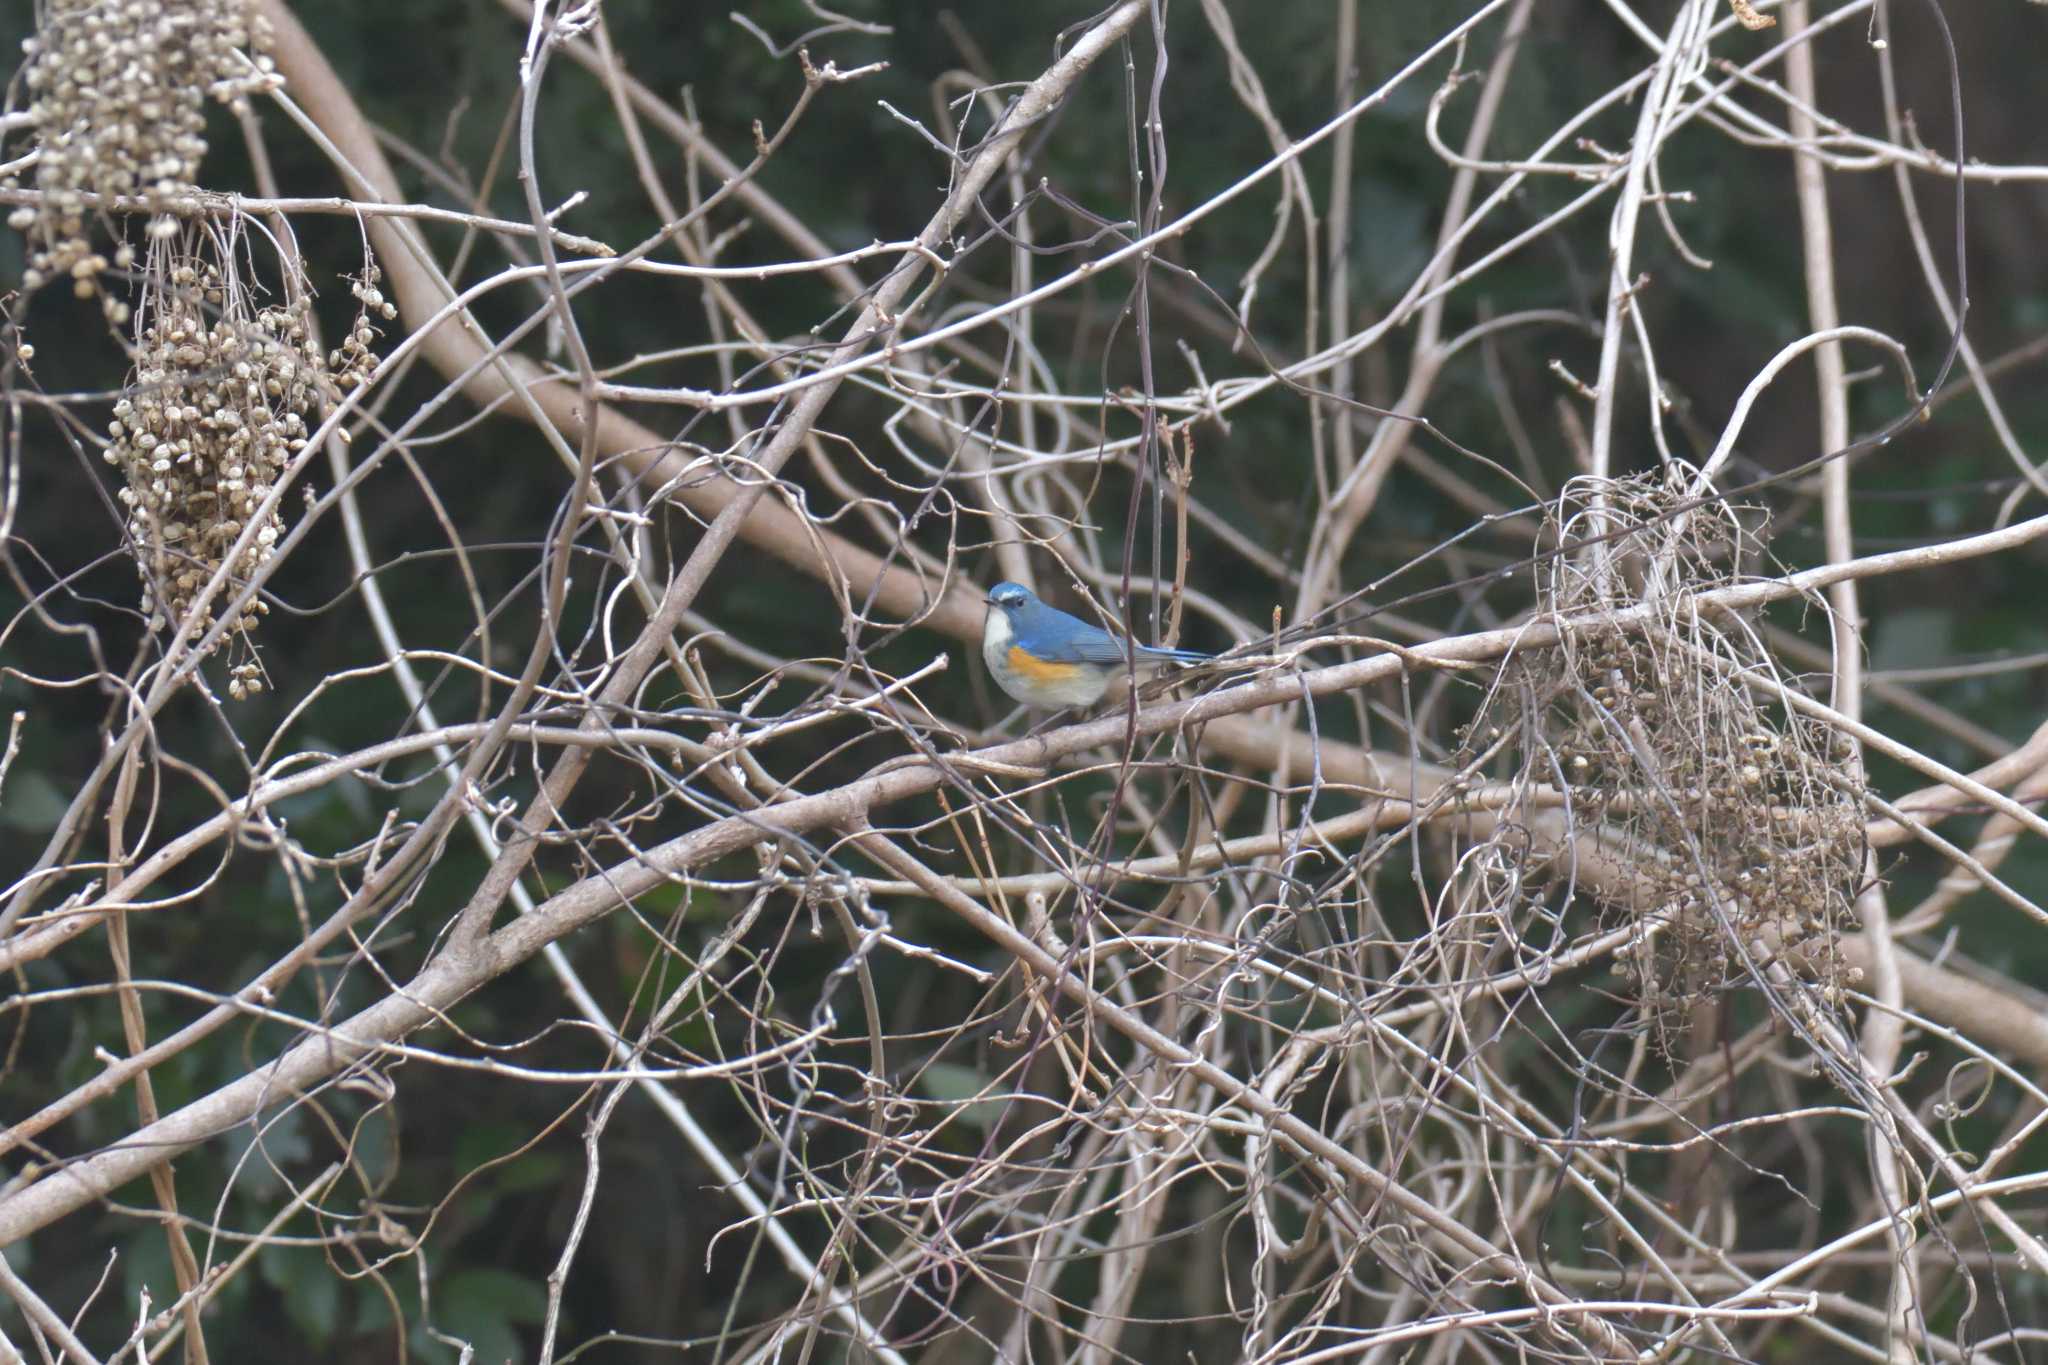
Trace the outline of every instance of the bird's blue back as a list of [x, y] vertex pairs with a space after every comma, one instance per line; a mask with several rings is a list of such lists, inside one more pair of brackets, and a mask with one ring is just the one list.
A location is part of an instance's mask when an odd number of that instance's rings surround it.
[[[1055, 663], [1121, 664], [1126, 658], [1125, 646], [1116, 636], [1034, 598], [1008, 611], [1016, 643], [1038, 659]], [[1136, 646], [1140, 657], [1168, 659], [1189, 664], [1205, 661], [1210, 655], [1183, 649], [1161, 649], [1140, 645]]]

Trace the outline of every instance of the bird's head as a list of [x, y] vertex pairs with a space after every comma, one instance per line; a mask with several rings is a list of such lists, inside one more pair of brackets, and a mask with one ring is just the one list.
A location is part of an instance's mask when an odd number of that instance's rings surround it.
[[997, 584], [989, 590], [986, 600], [990, 605], [1009, 611], [1023, 607], [1033, 600], [1031, 592], [1020, 584], [1006, 581]]

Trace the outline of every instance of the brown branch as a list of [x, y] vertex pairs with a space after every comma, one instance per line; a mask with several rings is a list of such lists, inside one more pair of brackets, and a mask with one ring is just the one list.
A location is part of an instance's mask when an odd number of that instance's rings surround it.
[[[748, 489], [726, 475], [682, 478], [688, 460], [655, 432], [607, 405], [585, 410], [573, 383], [516, 354], [492, 357], [472, 319], [435, 326], [425, 342], [426, 359], [449, 380], [469, 375], [463, 391], [479, 408], [526, 414], [520, 403], [505, 401], [524, 394], [539, 408], [537, 414], [575, 444], [590, 436], [601, 460], [618, 462], [649, 488], [666, 488], [701, 517], [714, 518]], [[935, 585], [828, 531], [807, 527], [799, 514], [776, 500], [758, 500], [738, 530], [743, 539], [808, 573], [819, 574], [815, 544], [826, 545], [835, 571], [851, 583], [858, 598], [872, 589], [880, 607], [965, 638], [978, 629], [982, 609], [976, 592], [956, 585]], [[395, 175], [353, 98], [282, 0], [263, 0], [262, 8], [277, 32], [275, 58], [296, 99], [340, 150], [361, 182], [348, 188], [359, 197], [390, 203], [402, 202]], [[404, 220], [373, 216], [365, 224], [402, 316], [415, 329], [424, 327], [453, 297], [431, 262], [425, 240]], [[991, 174], [1041, 109], [1019, 101], [1013, 131], [990, 148], [982, 179]], [[1112, 36], [1126, 29], [1143, 7], [1126, 4], [1111, 13], [1097, 31]], [[1046, 89], [1064, 87], [1095, 54], [1091, 47], [1077, 64], [1071, 51]], [[899, 297], [914, 278], [906, 267], [894, 292]], [[949, 225], [962, 209], [951, 201], [941, 215]]]

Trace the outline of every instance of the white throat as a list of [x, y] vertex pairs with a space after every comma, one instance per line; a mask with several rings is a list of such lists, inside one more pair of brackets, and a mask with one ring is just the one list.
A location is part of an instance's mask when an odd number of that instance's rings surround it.
[[990, 605], [986, 615], [982, 645], [984, 661], [992, 673], [1003, 674], [1008, 672], [1007, 661], [1008, 651], [1015, 638], [1006, 610]]

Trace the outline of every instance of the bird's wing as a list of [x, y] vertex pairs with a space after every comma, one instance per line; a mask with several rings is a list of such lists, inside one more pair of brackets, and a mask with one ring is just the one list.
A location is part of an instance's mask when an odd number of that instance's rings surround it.
[[1117, 639], [1098, 629], [1063, 632], [1053, 638], [1056, 642], [1043, 649], [1033, 648], [1033, 653], [1052, 662], [1106, 665], [1122, 664], [1127, 657], [1125, 649]]
[[[1048, 662], [1073, 664], [1120, 665], [1127, 661], [1130, 652], [1124, 641], [1071, 615], [1040, 604], [1040, 614], [1019, 623], [1018, 638], [1034, 655]], [[1140, 645], [1138, 651], [1140, 659], [1165, 659], [1187, 665], [1205, 661], [1211, 656], [1190, 650], [1162, 649]]]
[[1066, 613], [1038, 603], [1037, 610], [1019, 614], [1024, 618], [1016, 622], [1018, 642], [1038, 658], [1053, 663], [1110, 665], [1123, 663], [1127, 653], [1121, 642], [1104, 631]]

